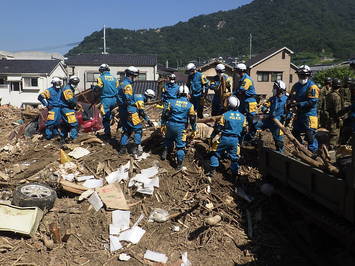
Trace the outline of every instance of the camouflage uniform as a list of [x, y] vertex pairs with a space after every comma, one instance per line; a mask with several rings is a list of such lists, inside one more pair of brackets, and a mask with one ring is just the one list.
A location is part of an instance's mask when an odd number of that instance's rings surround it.
[[320, 126], [321, 128], [325, 128], [327, 124], [327, 119], [328, 121], [329, 117], [327, 110], [326, 103], [326, 97], [331, 91], [331, 87], [326, 85], [321, 89], [321, 91], [320, 92], [318, 110], [318, 114]]
[[329, 115], [329, 117], [326, 128], [329, 130], [330, 136], [330, 143], [333, 147], [337, 145], [339, 140], [340, 130], [342, 126], [343, 122], [341, 118], [339, 115], [340, 111], [342, 111], [344, 105], [343, 104], [341, 96], [339, 92], [339, 90], [334, 90], [326, 96], [326, 101], [327, 111]]
[[345, 106], [349, 106], [351, 103], [351, 92], [349, 87], [347, 86], [343, 86], [345, 87], [340, 88], [339, 92], [342, 99], [345, 105]]

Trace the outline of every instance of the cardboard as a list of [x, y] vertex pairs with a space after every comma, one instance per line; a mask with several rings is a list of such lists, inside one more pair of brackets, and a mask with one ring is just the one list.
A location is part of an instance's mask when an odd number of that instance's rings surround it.
[[101, 199], [105, 204], [107, 208], [113, 209], [124, 210], [129, 210], [129, 207], [127, 203], [121, 188], [119, 184], [117, 183], [113, 183], [115, 184], [110, 184], [100, 188], [96, 189]]

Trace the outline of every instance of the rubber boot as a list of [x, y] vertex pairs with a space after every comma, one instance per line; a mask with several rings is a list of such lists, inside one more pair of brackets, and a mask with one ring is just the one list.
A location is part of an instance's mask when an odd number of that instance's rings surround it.
[[177, 170], [181, 170], [183, 167], [183, 162], [178, 160], [177, 163], [176, 171]]
[[161, 160], [166, 160], [167, 159], [168, 149], [166, 148], [164, 148], [163, 153], [161, 155]]
[[127, 146], [121, 146], [119, 152], [120, 155], [124, 155], [127, 154]]
[[140, 156], [142, 156], [143, 152], [143, 147], [139, 144], [137, 148], [137, 154], [138, 158]]

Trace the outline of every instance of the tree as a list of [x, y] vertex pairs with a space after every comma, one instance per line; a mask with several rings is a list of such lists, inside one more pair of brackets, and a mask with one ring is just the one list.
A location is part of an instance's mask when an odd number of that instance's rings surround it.
[[343, 66], [345, 67], [337, 67], [321, 71], [318, 72], [314, 75], [313, 80], [317, 83], [324, 84], [324, 81], [326, 77], [337, 78], [343, 80], [348, 77], [350, 77], [355, 78], [355, 71], [349, 67]]

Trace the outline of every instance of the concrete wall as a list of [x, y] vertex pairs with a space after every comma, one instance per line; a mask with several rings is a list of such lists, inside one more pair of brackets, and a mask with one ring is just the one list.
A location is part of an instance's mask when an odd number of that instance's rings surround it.
[[[74, 72], [73, 70], [73, 66], [67, 66], [67, 70], [69, 75], [76, 75], [80, 78], [79, 89], [81, 91], [90, 88], [91, 85], [95, 83], [96, 82], [87, 82], [87, 73], [99, 73], [98, 68], [98, 66], [74, 66]], [[157, 69], [157, 66], [145, 67], [138, 67], [140, 66], [136, 67], [139, 69], [140, 73], [146, 73], [146, 80], [151, 81], [157, 81], [159, 77]], [[118, 72], [124, 72], [124, 70], [128, 68], [128, 66], [124, 66], [120, 67], [110, 66], [111, 71], [109, 72], [116, 77]]]
[[[40, 104], [37, 98], [40, 92], [47, 88], [51, 87], [51, 81], [53, 77], [57, 77], [66, 78], [66, 73], [61, 66], [57, 66], [57, 67], [50, 76], [44, 75], [46, 74], [41, 75], [37, 74], [25, 74], [7, 75], [10, 76], [18, 76], [22, 77], [22, 91], [10, 91], [10, 84], [0, 85], [0, 96], [2, 105], [7, 104], [18, 107], [22, 107], [26, 104], [34, 104], [32, 105]], [[32, 87], [26, 86], [24, 78], [38, 78], [38, 87]]]
[[[282, 72], [282, 79], [286, 84], [288, 91], [297, 80], [297, 75], [296, 77], [295, 72], [291, 67], [291, 57], [289, 53], [285, 53], [285, 57], [283, 60], [283, 50], [281, 52], [275, 55], [263, 62], [257, 65], [250, 70], [250, 74], [254, 82], [257, 94], [265, 94], [271, 97], [272, 93], [273, 82], [271, 80], [271, 73], [269, 76], [269, 82], [262, 82], [258, 81], [258, 77], [257, 72]], [[292, 74], [294, 79], [290, 82], [290, 74]]]

